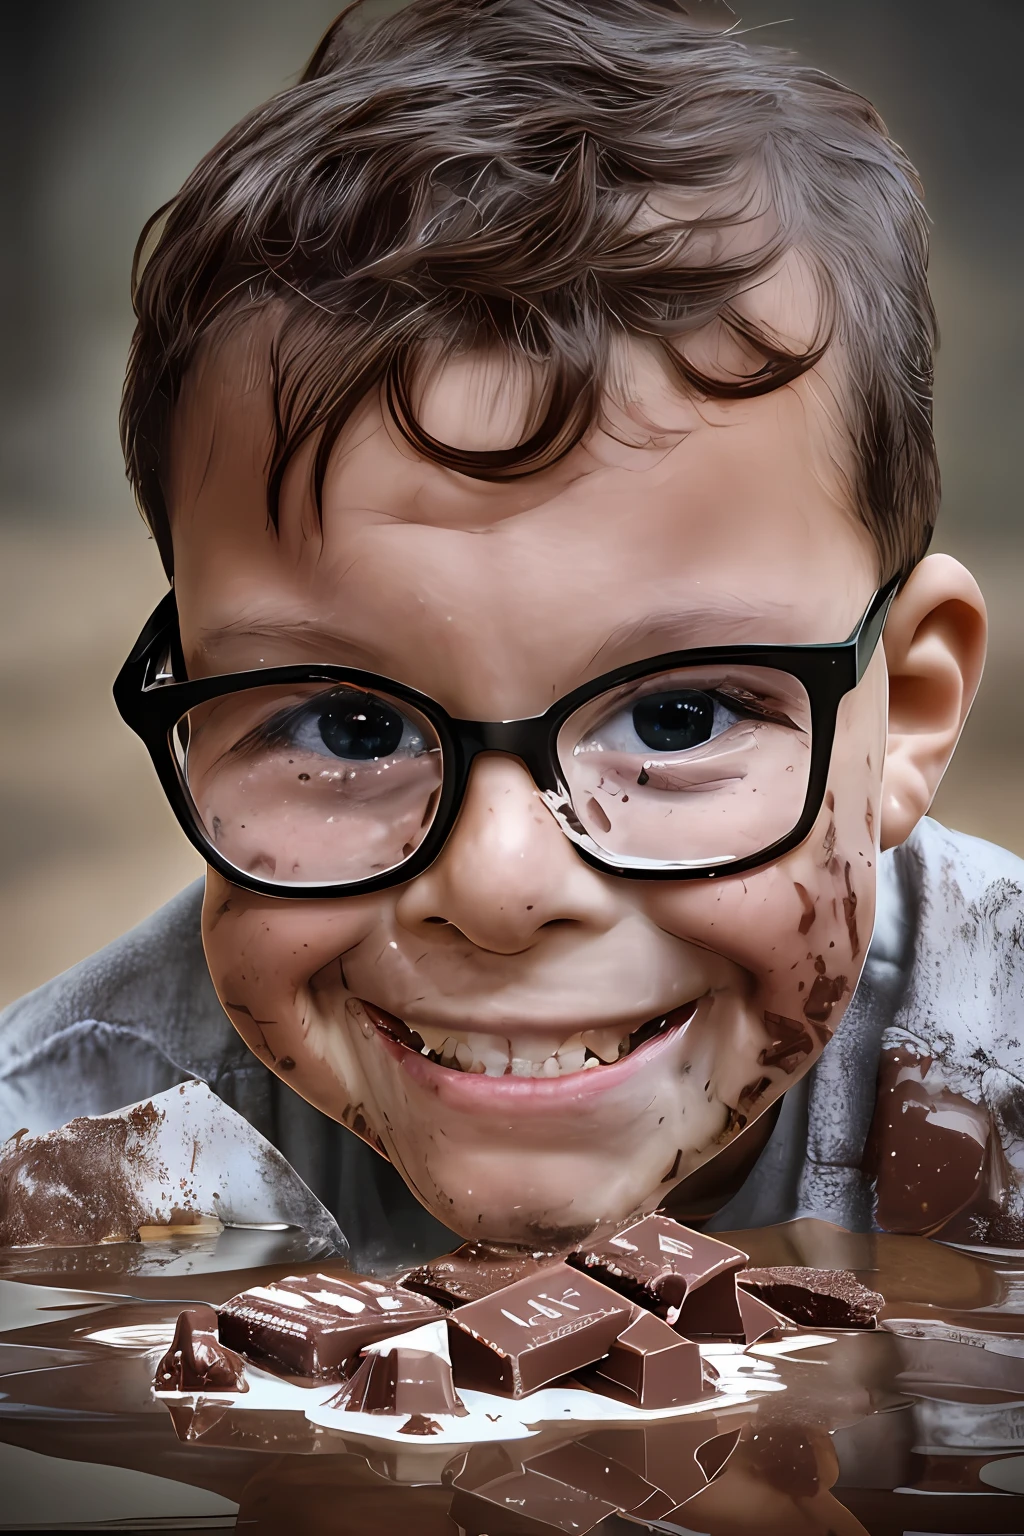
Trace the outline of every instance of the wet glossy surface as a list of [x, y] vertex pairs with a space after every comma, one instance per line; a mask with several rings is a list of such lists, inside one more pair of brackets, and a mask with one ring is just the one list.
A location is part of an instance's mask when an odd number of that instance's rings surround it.
[[[638, 1531], [729, 1533], [1006, 1533], [1024, 1531], [1024, 1253], [968, 1253], [919, 1238], [852, 1235], [809, 1221], [730, 1237], [757, 1264], [800, 1264], [851, 1270], [886, 1299], [881, 1330], [836, 1335], [836, 1342], [774, 1363], [787, 1389], [741, 1406], [642, 1427], [556, 1426], [525, 1440], [458, 1450], [418, 1436], [407, 1447], [360, 1442], [289, 1413], [232, 1410], [215, 1401], [169, 1408], [151, 1395], [155, 1341], [189, 1301], [220, 1302], [244, 1287], [300, 1270], [315, 1258], [300, 1234], [231, 1231], [212, 1237], [68, 1250], [0, 1253], [0, 1529], [122, 1528], [159, 1522], [161, 1529], [371, 1533], [414, 1530], [418, 1536], [475, 1536], [564, 1531], [616, 1536]], [[115, 1328], [135, 1330], [119, 1348], [90, 1336]]]

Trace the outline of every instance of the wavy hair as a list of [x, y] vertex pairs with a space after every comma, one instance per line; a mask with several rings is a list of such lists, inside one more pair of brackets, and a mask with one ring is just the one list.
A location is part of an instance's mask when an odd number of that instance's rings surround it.
[[[853, 449], [855, 503], [878, 548], [882, 579], [908, 571], [927, 549], [940, 495], [930, 412], [935, 321], [927, 284], [927, 225], [915, 172], [870, 103], [826, 75], [728, 30], [707, 30], [668, 0], [418, 0], [368, 28], [352, 6], [329, 29], [299, 81], [250, 114], [213, 149], [142, 233], [133, 268], [134, 331], [120, 419], [128, 475], [170, 573], [171, 545], [164, 485], [171, 416], [197, 349], [246, 318], [266, 320], [275, 427], [267, 471], [268, 516], [276, 523], [283, 474], [301, 444], [314, 441], [313, 488], [318, 508], [330, 453], [349, 415], [370, 390], [380, 390], [400, 432], [424, 456], [468, 476], [497, 481], [530, 474], [567, 455], [599, 418], [615, 340], [640, 336], [661, 349], [683, 390], [730, 399], [773, 391], [811, 368], [834, 341], [843, 348], [843, 410]], [[416, 421], [416, 364], [484, 346], [528, 365], [537, 390], [522, 441], [508, 449], [472, 451], [438, 441]], [[740, 300], [789, 249], [809, 260], [821, 297], [818, 331], [807, 347], [793, 351], [744, 313]], [[688, 361], [685, 339], [715, 320], [732, 330], [754, 361], [746, 376], [717, 376]], [[770, 213], [767, 237], [755, 250], [722, 256], [722, 233], [752, 218], [752, 193]], [[650, 218], [651, 198], [680, 192], [704, 212], [691, 218]]]

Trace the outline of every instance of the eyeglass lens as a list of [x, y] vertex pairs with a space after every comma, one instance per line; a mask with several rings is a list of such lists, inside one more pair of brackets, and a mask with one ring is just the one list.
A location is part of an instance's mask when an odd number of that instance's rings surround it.
[[589, 702], [566, 721], [558, 736], [558, 756], [576, 823], [575, 841], [588, 842], [626, 868], [689, 868], [728, 862], [756, 854], [790, 832], [798, 822], [806, 796], [811, 760], [811, 707], [805, 687], [791, 674], [762, 667], [683, 668], [647, 677]]
[[[212, 699], [186, 712], [171, 733], [177, 764], [207, 838], [230, 864], [248, 874], [284, 885], [352, 884], [396, 869], [413, 855], [431, 828], [440, 798], [442, 749], [434, 727], [417, 710], [381, 692], [316, 682], [252, 687]], [[558, 734], [557, 755], [566, 793], [545, 796], [569, 836], [625, 867], [690, 868], [752, 856], [793, 830], [804, 806], [811, 759], [811, 707], [804, 687], [793, 675], [768, 668], [710, 666], [652, 674], [590, 700], [567, 720]]]
[[441, 750], [434, 728], [418, 712], [385, 695], [350, 687], [312, 683], [255, 687], [213, 699], [187, 712], [172, 732], [178, 766], [208, 839], [239, 871], [282, 884], [344, 884], [386, 873], [408, 860], [426, 836], [435, 815], [441, 783]]

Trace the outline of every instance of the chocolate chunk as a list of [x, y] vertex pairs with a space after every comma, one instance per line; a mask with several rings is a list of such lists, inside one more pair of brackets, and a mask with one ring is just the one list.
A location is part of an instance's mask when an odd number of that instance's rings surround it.
[[467, 1242], [451, 1253], [411, 1271], [400, 1281], [403, 1287], [428, 1296], [447, 1307], [457, 1306], [476, 1301], [533, 1273], [552, 1262], [552, 1254], [544, 1253], [497, 1253], [491, 1245], [480, 1242]]
[[182, 1311], [178, 1317], [171, 1346], [157, 1366], [154, 1382], [156, 1391], [173, 1392], [225, 1392], [242, 1393], [248, 1391], [243, 1362], [239, 1356], [219, 1342], [217, 1335], [217, 1315], [212, 1307], [197, 1306]]
[[743, 1288], [794, 1322], [810, 1327], [873, 1329], [877, 1324], [877, 1314], [884, 1304], [884, 1298], [858, 1281], [850, 1272], [797, 1266], [775, 1266], [746, 1269], [736, 1278]]
[[591, 1248], [582, 1248], [570, 1255], [568, 1261], [662, 1318], [686, 1336], [703, 1335], [742, 1337], [744, 1330], [735, 1291], [735, 1272], [747, 1262], [747, 1256], [729, 1245], [685, 1227], [668, 1217], [656, 1214], [644, 1218]]
[[638, 1308], [635, 1317], [612, 1344], [606, 1357], [595, 1365], [593, 1385], [600, 1390], [603, 1382], [613, 1383], [631, 1403], [643, 1408], [664, 1408], [698, 1401], [704, 1394], [704, 1383], [700, 1353], [696, 1344], [682, 1337], [657, 1316]]
[[407, 1414], [415, 1416], [438, 1414], [463, 1416], [467, 1411], [455, 1392], [451, 1367], [447, 1361], [435, 1353], [398, 1346], [385, 1353], [373, 1351], [367, 1354], [353, 1375], [327, 1405], [332, 1408], [376, 1414]]
[[562, 1263], [554, 1263], [494, 1294], [459, 1308], [449, 1316], [449, 1341], [456, 1385], [518, 1398], [602, 1358], [630, 1320], [633, 1308], [602, 1284]]
[[786, 1328], [789, 1321], [751, 1292], [744, 1289], [737, 1281], [737, 1298], [743, 1326], [745, 1344], [752, 1345], [766, 1338], [777, 1339]]
[[302, 1277], [294, 1276], [238, 1294], [218, 1309], [220, 1341], [273, 1369], [315, 1380], [343, 1379], [355, 1368], [361, 1350], [368, 1344], [413, 1329], [445, 1314], [438, 1304], [393, 1285], [353, 1277], [349, 1281], [319, 1273]]
[[398, 1433], [419, 1436], [432, 1436], [442, 1433], [442, 1427], [434, 1420], [421, 1414], [412, 1414], [404, 1425], [400, 1426]]

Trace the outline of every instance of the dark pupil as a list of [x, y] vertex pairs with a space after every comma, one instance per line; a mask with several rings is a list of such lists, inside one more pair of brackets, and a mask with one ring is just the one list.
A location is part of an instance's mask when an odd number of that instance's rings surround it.
[[322, 740], [331, 752], [341, 758], [364, 760], [389, 757], [396, 751], [402, 738], [404, 721], [398, 711], [379, 700], [367, 696], [354, 700], [340, 699], [334, 702], [319, 716], [319, 727]]
[[633, 725], [640, 739], [652, 750], [662, 752], [676, 752], [697, 746], [710, 739], [714, 716], [714, 703], [709, 695], [692, 689], [666, 694], [656, 694], [644, 698], [635, 704], [632, 711]]

